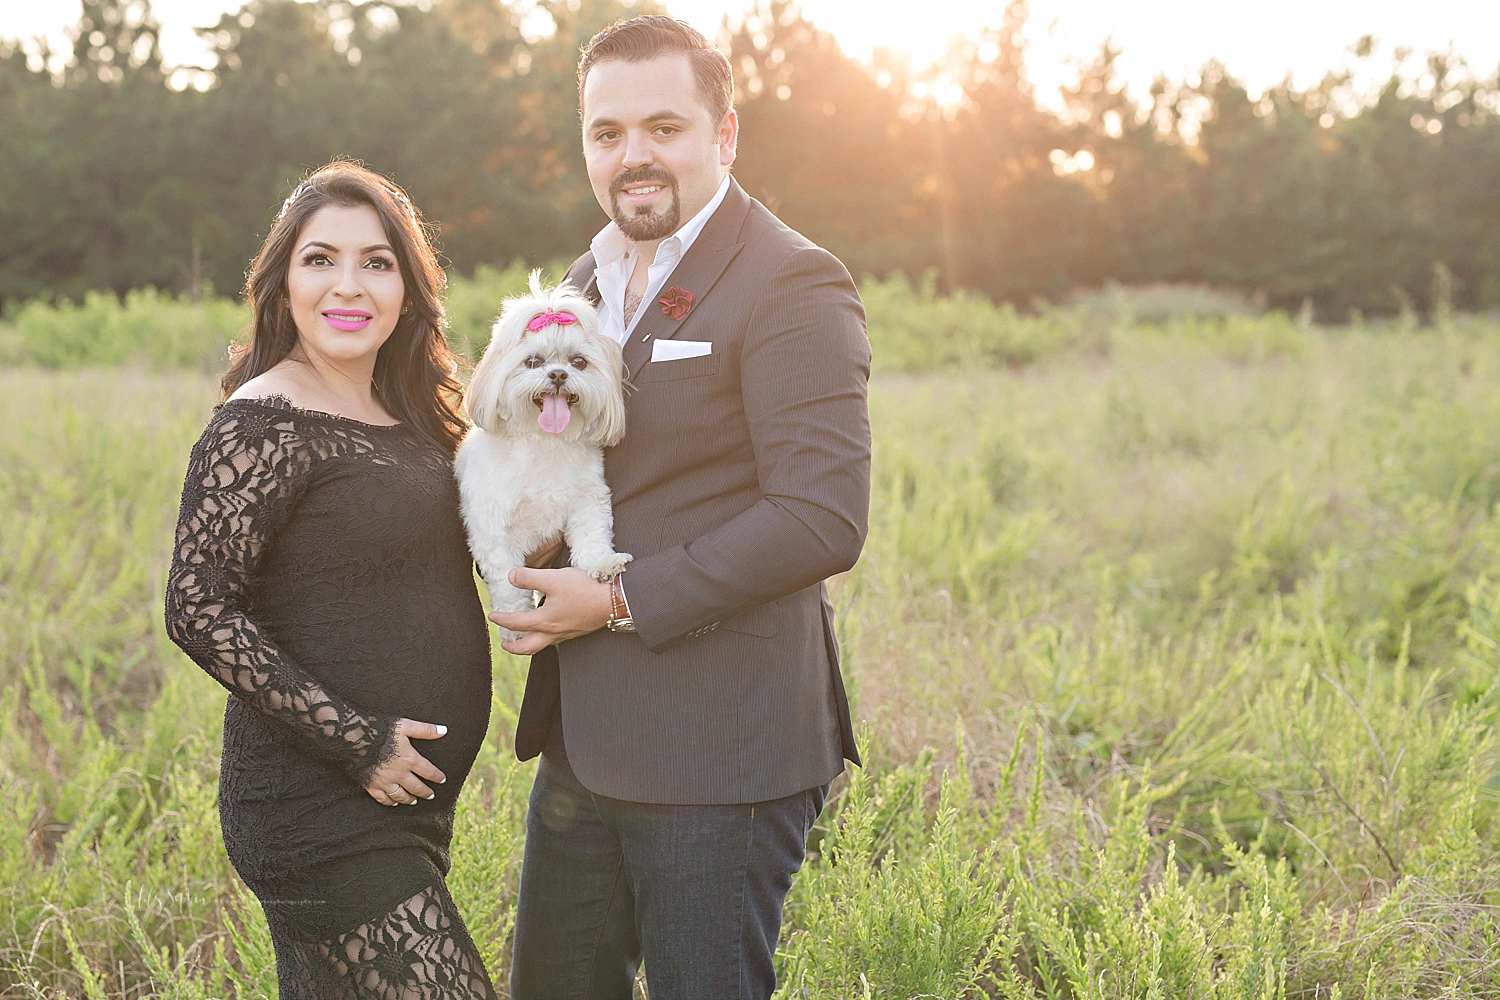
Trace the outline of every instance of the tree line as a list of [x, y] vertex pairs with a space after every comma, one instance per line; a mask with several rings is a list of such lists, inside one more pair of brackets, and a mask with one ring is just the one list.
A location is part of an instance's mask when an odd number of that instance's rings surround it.
[[[1010, 0], [1000, 26], [955, 45], [939, 65], [916, 73], [889, 52], [856, 62], [786, 0], [761, 0], [719, 38], [735, 69], [741, 129], [738, 181], [791, 224], [839, 255], [856, 275], [936, 270], [942, 283], [1022, 303], [1104, 283], [1197, 282], [1232, 288], [1291, 309], [1308, 304], [1324, 317], [1427, 309], [1438, 303], [1500, 308], [1500, 72], [1481, 75], [1450, 54], [1433, 54], [1415, 71], [1396, 60], [1384, 85], [1363, 94], [1346, 68], [1301, 91], [1286, 82], [1256, 95], [1217, 62], [1187, 80], [1158, 79], [1145, 94], [1132, 93], [1117, 73], [1118, 50], [1108, 45], [1055, 100], [1041, 101], [1025, 74], [1025, 0]], [[575, 66], [580, 45], [605, 23], [655, 7], [652, 0], [542, 0], [531, 14], [504, 1], [252, 0], [204, 31], [214, 65], [193, 69], [163, 65], [149, 0], [82, 0], [71, 51], [46, 66], [13, 40], [0, 42], [0, 302], [141, 287], [234, 290], [276, 207], [306, 169], [339, 154], [357, 158], [400, 181], [440, 229], [439, 243], [454, 268], [466, 274], [479, 264], [553, 260], [578, 253], [605, 220], [589, 190], [579, 151]], [[1387, 57], [1367, 37], [1351, 52], [1356, 61]]]

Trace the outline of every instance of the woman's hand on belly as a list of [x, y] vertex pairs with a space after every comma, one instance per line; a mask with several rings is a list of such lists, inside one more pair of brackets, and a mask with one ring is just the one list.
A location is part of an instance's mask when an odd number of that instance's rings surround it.
[[392, 755], [369, 773], [364, 786], [368, 794], [381, 805], [394, 806], [405, 804], [414, 805], [421, 800], [432, 799], [435, 793], [426, 782], [446, 783], [445, 774], [418, 752], [411, 743], [411, 739], [434, 740], [446, 735], [447, 727], [403, 718], [397, 721], [394, 731]]

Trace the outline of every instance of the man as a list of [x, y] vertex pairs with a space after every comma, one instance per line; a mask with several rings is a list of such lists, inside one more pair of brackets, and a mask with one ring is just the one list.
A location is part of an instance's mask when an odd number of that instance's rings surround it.
[[636, 557], [615, 585], [599, 584], [576, 569], [516, 569], [511, 582], [547, 595], [536, 611], [491, 617], [524, 635], [505, 648], [534, 656], [517, 732], [518, 756], [542, 755], [531, 799], [515, 936], [512, 994], [517, 1000], [628, 1000], [643, 956], [653, 1000], [769, 998], [783, 903], [830, 781], [856, 756], [823, 580], [854, 565], [868, 525], [870, 437], [866, 401], [869, 353], [861, 302], [845, 268], [746, 195], [729, 175], [738, 136], [730, 65], [697, 31], [666, 17], [644, 15], [602, 30], [585, 48], [579, 71], [583, 144], [591, 186], [611, 221], [567, 275], [600, 305], [603, 329], [621, 341], [631, 383], [625, 441], [605, 454], [615, 508], [616, 548]]

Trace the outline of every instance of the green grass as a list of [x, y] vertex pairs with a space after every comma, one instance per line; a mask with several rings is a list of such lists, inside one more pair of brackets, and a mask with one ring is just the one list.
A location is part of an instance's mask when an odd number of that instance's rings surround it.
[[[34, 366], [51, 369], [124, 364], [153, 369], [195, 368], [208, 373], [223, 369], [231, 344], [242, 338], [250, 318], [247, 308], [230, 298], [207, 296], [198, 304], [148, 288], [128, 293], [122, 300], [104, 292], [91, 292], [82, 303], [33, 301], [11, 308], [0, 320], [0, 364]], [[1108, 350], [1108, 324], [1132, 313], [1128, 303], [1111, 312], [1090, 299], [1065, 309], [1046, 308], [1032, 316], [1007, 305], [995, 306], [982, 296], [964, 291], [950, 297], [937, 295], [935, 271], [913, 284], [900, 273], [885, 281], [867, 279], [861, 284], [879, 371], [918, 372], [949, 365], [1008, 365], [1017, 368], [1062, 352], [1082, 348]], [[478, 361], [503, 298], [526, 290], [528, 267], [518, 261], [504, 270], [480, 265], [472, 277], [450, 276], [445, 309], [450, 346], [471, 361]], [[1157, 289], [1151, 301], [1194, 307], [1201, 295]], [[542, 269], [547, 281], [560, 281], [569, 262], [557, 261]], [[1109, 310], [1125, 299], [1108, 301]]]
[[[1471, 321], [1440, 331], [1310, 330], [1279, 315], [1178, 318], [1152, 323], [971, 311], [889, 283], [868, 294], [880, 373], [871, 388], [876, 454], [871, 536], [860, 566], [833, 586], [849, 682], [870, 765], [837, 787], [789, 903], [781, 956], [785, 997], [1314, 998], [1500, 996], [1500, 858], [1495, 849], [1500, 697], [1500, 329]], [[0, 996], [140, 998], [275, 995], [269, 944], [259, 912], [224, 860], [214, 801], [222, 692], [164, 639], [159, 601], [184, 459], [213, 402], [211, 376], [177, 369], [44, 370], [33, 365], [0, 372]], [[529, 769], [507, 752], [523, 667], [499, 654], [492, 734], [459, 810], [452, 885], [498, 982], [503, 984]], [[1025, 356], [985, 346], [1020, 337], [1011, 321], [1065, 331]], [[927, 337], [942, 351], [928, 364], [910, 349]]]

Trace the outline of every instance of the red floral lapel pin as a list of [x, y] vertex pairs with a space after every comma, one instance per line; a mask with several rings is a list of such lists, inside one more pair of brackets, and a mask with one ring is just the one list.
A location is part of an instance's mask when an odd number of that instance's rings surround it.
[[687, 315], [692, 308], [694, 297], [692, 293], [678, 286], [672, 286], [667, 289], [659, 299], [663, 312], [675, 321], [680, 321]]

